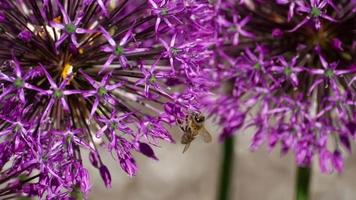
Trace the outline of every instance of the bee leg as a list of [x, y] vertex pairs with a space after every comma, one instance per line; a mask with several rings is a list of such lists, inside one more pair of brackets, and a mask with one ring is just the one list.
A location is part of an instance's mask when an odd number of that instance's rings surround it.
[[187, 125], [185, 126], [183, 126], [183, 122], [182, 121], [178, 119], [177, 122], [180, 128], [183, 132], [186, 132], [187, 130]]
[[188, 149], [190, 145], [190, 142], [186, 144], [184, 148], [182, 153], [185, 153]]
[[182, 125], [179, 125], [179, 128], [184, 132], [186, 132], [186, 127]]

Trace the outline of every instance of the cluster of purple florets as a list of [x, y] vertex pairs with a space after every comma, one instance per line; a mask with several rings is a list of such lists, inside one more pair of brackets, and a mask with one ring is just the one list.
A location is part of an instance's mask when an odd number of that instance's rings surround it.
[[[131, 176], [136, 175], [137, 167], [131, 151], [137, 151], [153, 159], [157, 159], [152, 148], [162, 140], [174, 142], [166, 127], [175, 123], [177, 118], [183, 118], [188, 110], [197, 109], [195, 95], [203, 90], [195, 88], [193, 81], [199, 72], [206, 48], [198, 42], [212, 33], [204, 29], [204, 17], [194, 14], [209, 8], [208, 2], [190, 1], [127, 0], [123, 1], [93, 0], [18, 0], [14, 1], [0, 0], [0, 7], [0, 81], [0, 167], [1, 171], [0, 182], [3, 187], [0, 191], [1, 198], [38, 196], [49, 199], [81, 198], [86, 196], [90, 188], [89, 174], [82, 161], [88, 157], [92, 165], [98, 169], [106, 186], [110, 187], [111, 181], [110, 172], [103, 162], [98, 151], [99, 147], [105, 149], [112, 154], [124, 171]], [[185, 85], [184, 89], [174, 89], [180, 85]]]
[[277, 146], [281, 147], [282, 154], [292, 151], [295, 155], [297, 164], [301, 166], [309, 166], [316, 154], [322, 172], [342, 171], [343, 165], [343, 152], [351, 150], [351, 141], [356, 138], [355, 86], [356, 58], [356, 42], [355, 38], [356, 22], [356, 2], [351, 0], [334, 1], [326, 0], [281, 0], [271, 1], [255, 0], [244, 0], [240, 1], [215, 1], [214, 5], [217, 11], [215, 19], [216, 35], [213, 58], [211, 62], [214, 67], [206, 72], [211, 76], [219, 91], [207, 97], [205, 102], [210, 111], [220, 117], [219, 121], [223, 128], [222, 138], [229, 136], [239, 129], [254, 128], [251, 149], [255, 150], [265, 142], [270, 151]]

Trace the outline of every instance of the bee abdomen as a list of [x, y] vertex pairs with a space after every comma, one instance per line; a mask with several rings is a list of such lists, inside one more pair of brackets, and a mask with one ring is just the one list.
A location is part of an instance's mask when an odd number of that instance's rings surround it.
[[183, 134], [182, 138], [181, 139], [181, 143], [183, 144], [187, 144], [191, 142], [194, 138], [195, 137], [190, 134]]

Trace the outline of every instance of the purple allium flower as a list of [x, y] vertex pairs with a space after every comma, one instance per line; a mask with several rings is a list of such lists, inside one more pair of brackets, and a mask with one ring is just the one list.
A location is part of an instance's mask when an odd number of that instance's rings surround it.
[[[336, 20], [332, 18], [332, 17], [325, 13], [326, 6], [328, 5], [330, 1], [328, 0], [311, 0], [307, 3], [306, 3], [302, 1], [296, 1], [297, 7], [297, 12], [299, 12], [305, 15], [306, 15], [304, 19], [299, 22], [291, 31], [291, 32], [296, 30], [305, 24], [310, 21], [313, 21], [315, 27], [318, 31], [321, 27], [321, 18], [322, 18], [331, 22], [336, 22]], [[292, 6], [294, 2], [293, 3], [292, 1], [290, 6]]]
[[203, 102], [209, 111], [219, 117], [219, 122], [223, 127], [221, 139], [232, 135], [236, 130], [251, 127], [255, 127], [255, 133], [252, 139], [251, 149], [254, 150], [266, 142], [270, 151], [280, 144], [282, 154], [292, 151], [295, 155], [297, 164], [303, 166], [309, 166], [314, 155], [319, 157], [320, 168], [322, 172], [341, 171], [343, 166], [344, 151], [351, 151], [351, 141], [356, 139], [355, 130], [356, 125], [355, 110], [356, 40], [355, 36], [356, 12], [356, 3], [352, 0], [337, 1], [325, 0], [278, 0], [274, 1], [254, 0], [247, 0], [242, 2], [236, 1], [211, 1], [211, 5], [215, 8], [215, 24], [216, 36], [210, 45], [214, 51], [209, 64], [214, 67], [210, 69], [206, 68], [202, 76], [206, 78], [205, 83], [214, 88], [213, 93], [204, 98]]
[[[198, 75], [208, 54], [202, 41], [214, 32], [207, 29], [208, 17], [213, 11], [207, 1], [130, 0], [126, 1], [92, 0], [22, 0], [10, 1], [0, 0], [0, 138], [0, 183], [3, 187], [0, 191], [0, 199], [14, 195], [52, 199], [69, 199], [81, 194], [85, 199], [90, 189], [89, 175], [82, 163], [85, 155], [83, 151], [89, 152], [90, 163], [97, 169], [107, 187], [111, 186], [111, 176], [98, 151], [99, 146], [111, 153], [124, 171], [131, 177], [137, 173], [137, 166], [131, 152], [136, 151], [150, 158], [158, 160], [151, 146], [157, 146], [160, 140], [174, 142], [166, 127], [176, 123], [177, 118], [183, 118], [191, 109], [198, 109], [196, 96], [205, 89], [199, 85]], [[184, 85], [175, 90], [176, 85]]]

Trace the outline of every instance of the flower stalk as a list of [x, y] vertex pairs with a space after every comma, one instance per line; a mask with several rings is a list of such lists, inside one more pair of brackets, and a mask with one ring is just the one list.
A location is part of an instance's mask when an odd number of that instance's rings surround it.
[[311, 171], [310, 167], [297, 167], [296, 176], [296, 182], [295, 199], [298, 200], [309, 200], [310, 198], [310, 193], [309, 195], [310, 187], [311, 175]]
[[226, 139], [225, 140], [223, 146], [222, 158], [220, 176], [217, 199], [220, 200], [227, 200], [231, 199], [231, 188], [233, 177], [232, 178], [233, 173], [234, 159], [234, 137], [230, 137]]

